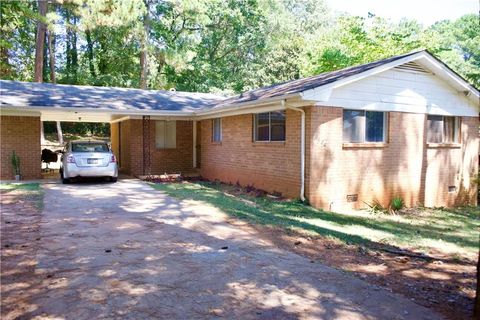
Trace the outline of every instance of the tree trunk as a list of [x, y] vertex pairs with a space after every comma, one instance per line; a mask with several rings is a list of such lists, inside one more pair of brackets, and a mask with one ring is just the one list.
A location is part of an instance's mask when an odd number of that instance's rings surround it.
[[[55, 43], [54, 38], [55, 36], [53, 31], [52, 30], [48, 30], [48, 42], [49, 56], [50, 76], [50, 80], [52, 83], [56, 83], [55, 70], [55, 49], [54, 47]], [[57, 135], [59, 143], [59, 144], [63, 145], [64, 141], [63, 138], [63, 134], [60, 121], [56, 121]]]
[[89, 68], [91, 76], [94, 78], [96, 77], [94, 62], [93, 43], [91, 38], [91, 34], [90, 30], [86, 30], [87, 50], [87, 55], [89, 62]]
[[[43, 20], [40, 20], [37, 23], [36, 44], [35, 59], [34, 82], [43, 82], [43, 70], [44, 50], [46, 29], [46, 25]], [[47, 7], [47, 1], [42, 0], [38, 0], [38, 8], [39, 14], [43, 19], [46, 17]]]
[[53, 31], [49, 29], [48, 34], [48, 42], [49, 56], [50, 82], [55, 83], [56, 83], [55, 68], [55, 55], [54, 42], [54, 38], [55, 36]]
[[477, 277], [476, 296], [475, 300], [474, 309], [473, 318], [479, 320], [480, 320], [480, 250], [479, 253], [479, 258], [477, 264]]
[[141, 67], [140, 74], [140, 88], [142, 89], [146, 89], [147, 87], [147, 67], [148, 69], [147, 62], [147, 53], [145, 48], [144, 47], [140, 53], [140, 69]]
[[147, 62], [148, 56], [148, 15], [149, 5], [148, 1], [144, 0], [144, 3], [146, 7], [146, 12], [143, 18], [143, 27], [141, 39], [140, 63], [140, 89], [147, 89], [148, 65], [148, 60]]
[[40, 131], [41, 129], [40, 135], [41, 145], [44, 145], [45, 143], [44, 125], [44, 123], [42, 120], [40, 123]]
[[57, 132], [57, 133], [59, 144], [63, 145], [64, 143], [63, 137], [63, 133], [61, 125], [61, 123], [62, 122], [58, 121], [56, 122]]
[[[78, 81], [78, 62], [77, 41], [77, 35], [76, 31], [73, 27], [71, 30], [72, 38], [71, 48], [72, 52], [71, 59], [72, 67], [74, 79], [74, 83], [75, 85]], [[77, 21], [77, 17], [73, 15], [72, 24], [74, 26], [76, 26]]]

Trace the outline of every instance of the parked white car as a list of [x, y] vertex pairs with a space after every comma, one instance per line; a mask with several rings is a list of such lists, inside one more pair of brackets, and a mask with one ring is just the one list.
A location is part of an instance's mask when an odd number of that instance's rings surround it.
[[118, 177], [118, 172], [117, 159], [106, 142], [102, 141], [96, 141], [76, 140], [67, 143], [62, 153], [60, 173], [61, 177], [63, 183], [69, 183], [72, 178], [81, 177], [108, 177], [112, 182], [116, 182]]

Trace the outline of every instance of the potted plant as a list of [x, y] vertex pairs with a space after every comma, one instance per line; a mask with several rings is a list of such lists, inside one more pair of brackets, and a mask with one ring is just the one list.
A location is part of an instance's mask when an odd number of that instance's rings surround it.
[[18, 181], [21, 179], [20, 168], [20, 158], [16, 154], [14, 150], [11, 157], [11, 161], [15, 177], [15, 180]]

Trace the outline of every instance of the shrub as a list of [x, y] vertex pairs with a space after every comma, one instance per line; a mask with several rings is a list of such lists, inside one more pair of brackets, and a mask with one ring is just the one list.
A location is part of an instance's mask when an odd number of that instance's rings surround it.
[[364, 202], [368, 207], [367, 212], [369, 212], [371, 214], [376, 214], [383, 213], [386, 211], [384, 207], [382, 206], [378, 200], [374, 200], [372, 203]]
[[404, 207], [404, 203], [402, 198], [400, 197], [394, 197], [391, 202], [391, 209], [395, 212], [400, 210]]
[[14, 174], [15, 175], [20, 175], [20, 158], [16, 155], [15, 151], [13, 151], [11, 157], [11, 163], [13, 168]]

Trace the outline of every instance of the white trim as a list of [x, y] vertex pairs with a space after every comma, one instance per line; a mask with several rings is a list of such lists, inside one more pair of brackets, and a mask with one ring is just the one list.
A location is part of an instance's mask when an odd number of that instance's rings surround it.
[[233, 110], [224, 111], [220, 111], [216, 114], [202, 115], [198, 115], [197, 120], [201, 120], [214, 118], [231, 116], [247, 114], [260, 113], [275, 111], [284, 110], [284, 108], [278, 103], [283, 100], [280, 100], [276, 103], [270, 102], [271, 105], [267, 106], [254, 106], [246, 108], [240, 108]]
[[193, 168], [196, 168], [197, 166], [197, 154], [196, 150], [197, 138], [197, 121], [194, 120], [192, 125], [193, 127], [193, 154], [192, 158], [193, 164]]
[[305, 202], [305, 165], [306, 151], [305, 153], [306, 145], [305, 147], [306, 141], [306, 133], [305, 116], [305, 112], [303, 109], [295, 107], [287, 106], [286, 101], [287, 100], [282, 100], [282, 106], [286, 107], [287, 109], [291, 109], [296, 111], [301, 112], [301, 138], [300, 142], [301, 146], [300, 156], [301, 160], [301, 174], [300, 172], [301, 178], [301, 182], [300, 199]]

